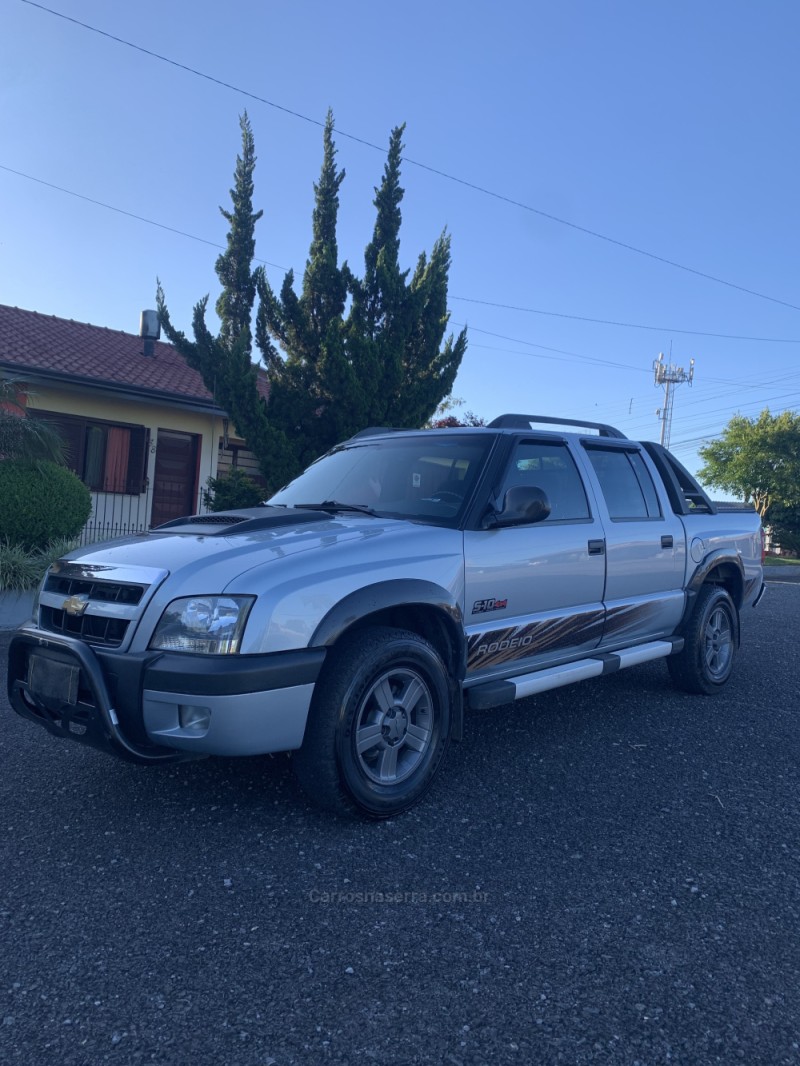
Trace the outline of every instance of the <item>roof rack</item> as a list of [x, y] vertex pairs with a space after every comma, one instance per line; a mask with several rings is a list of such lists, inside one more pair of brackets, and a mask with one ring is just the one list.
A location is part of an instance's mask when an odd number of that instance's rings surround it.
[[388, 427], [372, 426], [359, 431], [351, 436], [348, 440], [356, 440], [363, 437], [384, 434], [388, 434], [396, 432], [403, 432], [403, 429], [399, 427]]
[[627, 439], [622, 432], [607, 424], [578, 420], [523, 414], [502, 414], [489, 423], [488, 428], [505, 428], [530, 429], [532, 423], [565, 426], [596, 430], [601, 437], [620, 439]]

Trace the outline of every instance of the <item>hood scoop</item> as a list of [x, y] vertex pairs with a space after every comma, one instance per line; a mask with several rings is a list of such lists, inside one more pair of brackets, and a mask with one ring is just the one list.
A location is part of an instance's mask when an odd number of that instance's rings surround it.
[[234, 533], [238, 535], [251, 532], [278, 529], [282, 527], [306, 525], [330, 520], [331, 514], [322, 511], [266, 506], [226, 512], [192, 515], [173, 520], [153, 528], [150, 532], [157, 533], [164, 532], [211, 536], [224, 536]]

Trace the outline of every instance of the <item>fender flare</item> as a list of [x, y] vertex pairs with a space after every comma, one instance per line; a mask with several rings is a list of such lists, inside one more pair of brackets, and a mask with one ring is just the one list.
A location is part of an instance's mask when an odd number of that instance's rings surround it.
[[463, 701], [461, 684], [466, 673], [467, 653], [462, 610], [455, 598], [444, 588], [428, 581], [408, 578], [378, 582], [353, 591], [331, 608], [318, 624], [309, 643], [309, 647], [331, 647], [349, 629], [368, 616], [394, 608], [429, 608], [442, 627], [452, 646], [451, 662], [456, 676], [450, 676], [453, 717], [452, 737], [455, 741], [463, 738]]
[[328, 647], [335, 643], [347, 629], [364, 617], [394, 607], [428, 606], [438, 611], [450, 622], [448, 628], [453, 630], [464, 650], [464, 665], [466, 641], [464, 634], [463, 615], [459, 604], [447, 590], [429, 581], [408, 578], [376, 582], [353, 591], [331, 608], [318, 624], [309, 642], [310, 647]]
[[687, 585], [687, 593], [696, 595], [700, 588], [706, 581], [711, 571], [723, 564], [732, 564], [738, 572], [741, 583], [734, 600], [738, 609], [741, 605], [741, 599], [745, 585], [745, 570], [740, 556], [737, 552], [726, 549], [719, 549], [708, 554], [696, 568]]
[[739, 583], [738, 588], [734, 590], [731, 597], [737, 612], [736, 637], [736, 645], [740, 645], [741, 635], [738, 620], [738, 613], [741, 607], [745, 586], [745, 577], [744, 566], [739, 554], [728, 549], [719, 549], [710, 553], [698, 564], [687, 585], [686, 592], [686, 603], [683, 617], [677, 631], [682, 632], [692, 613], [696, 599], [700, 590], [707, 581], [710, 574], [721, 565], [733, 565], [739, 577]]

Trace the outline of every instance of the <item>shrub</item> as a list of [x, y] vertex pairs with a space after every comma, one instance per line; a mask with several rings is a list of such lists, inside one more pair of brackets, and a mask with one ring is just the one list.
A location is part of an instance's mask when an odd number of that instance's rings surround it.
[[227, 475], [216, 478], [209, 477], [207, 481], [208, 489], [203, 491], [203, 500], [206, 507], [215, 512], [226, 511], [231, 509], [253, 507], [263, 503], [266, 493], [258, 484], [237, 468], [232, 468]]
[[50, 542], [62, 538], [75, 537], [85, 524], [91, 512], [91, 496], [89, 490], [73, 472], [52, 462], [29, 462], [9, 459], [0, 462], [0, 538], [28, 549], [42, 548]]
[[24, 591], [36, 588], [42, 579], [48, 567], [56, 560], [76, 546], [75, 539], [65, 539], [51, 542], [43, 549], [27, 549], [17, 544], [12, 544], [8, 540], [0, 541], [0, 592], [9, 591]]
[[12, 590], [17, 591], [22, 591], [35, 587], [43, 573], [40, 554], [37, 550], [32, 551], [6, 541], [0, 543], [0, 592]]

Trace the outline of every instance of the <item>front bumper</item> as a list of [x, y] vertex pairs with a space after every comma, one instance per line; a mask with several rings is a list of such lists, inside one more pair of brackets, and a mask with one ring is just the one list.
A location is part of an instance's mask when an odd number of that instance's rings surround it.
[[[8, 694], [11, 705], [21, 716], [39, 723], [56, 736], [67, 737], [138, 763], [163, 762], [208, 755], [254, 755], [300, 747], [314, 685], [325, 657], [325, 649], [309, 649], [254, 656], [204, 656], [153, 651], [137, 654], [121, 654], [89, 646], [81, 641], [37, 629], [26, 626], [13, 637], [9, 650]], [[185, 709], [201, 709], [202, 724], [182, 725]]]

